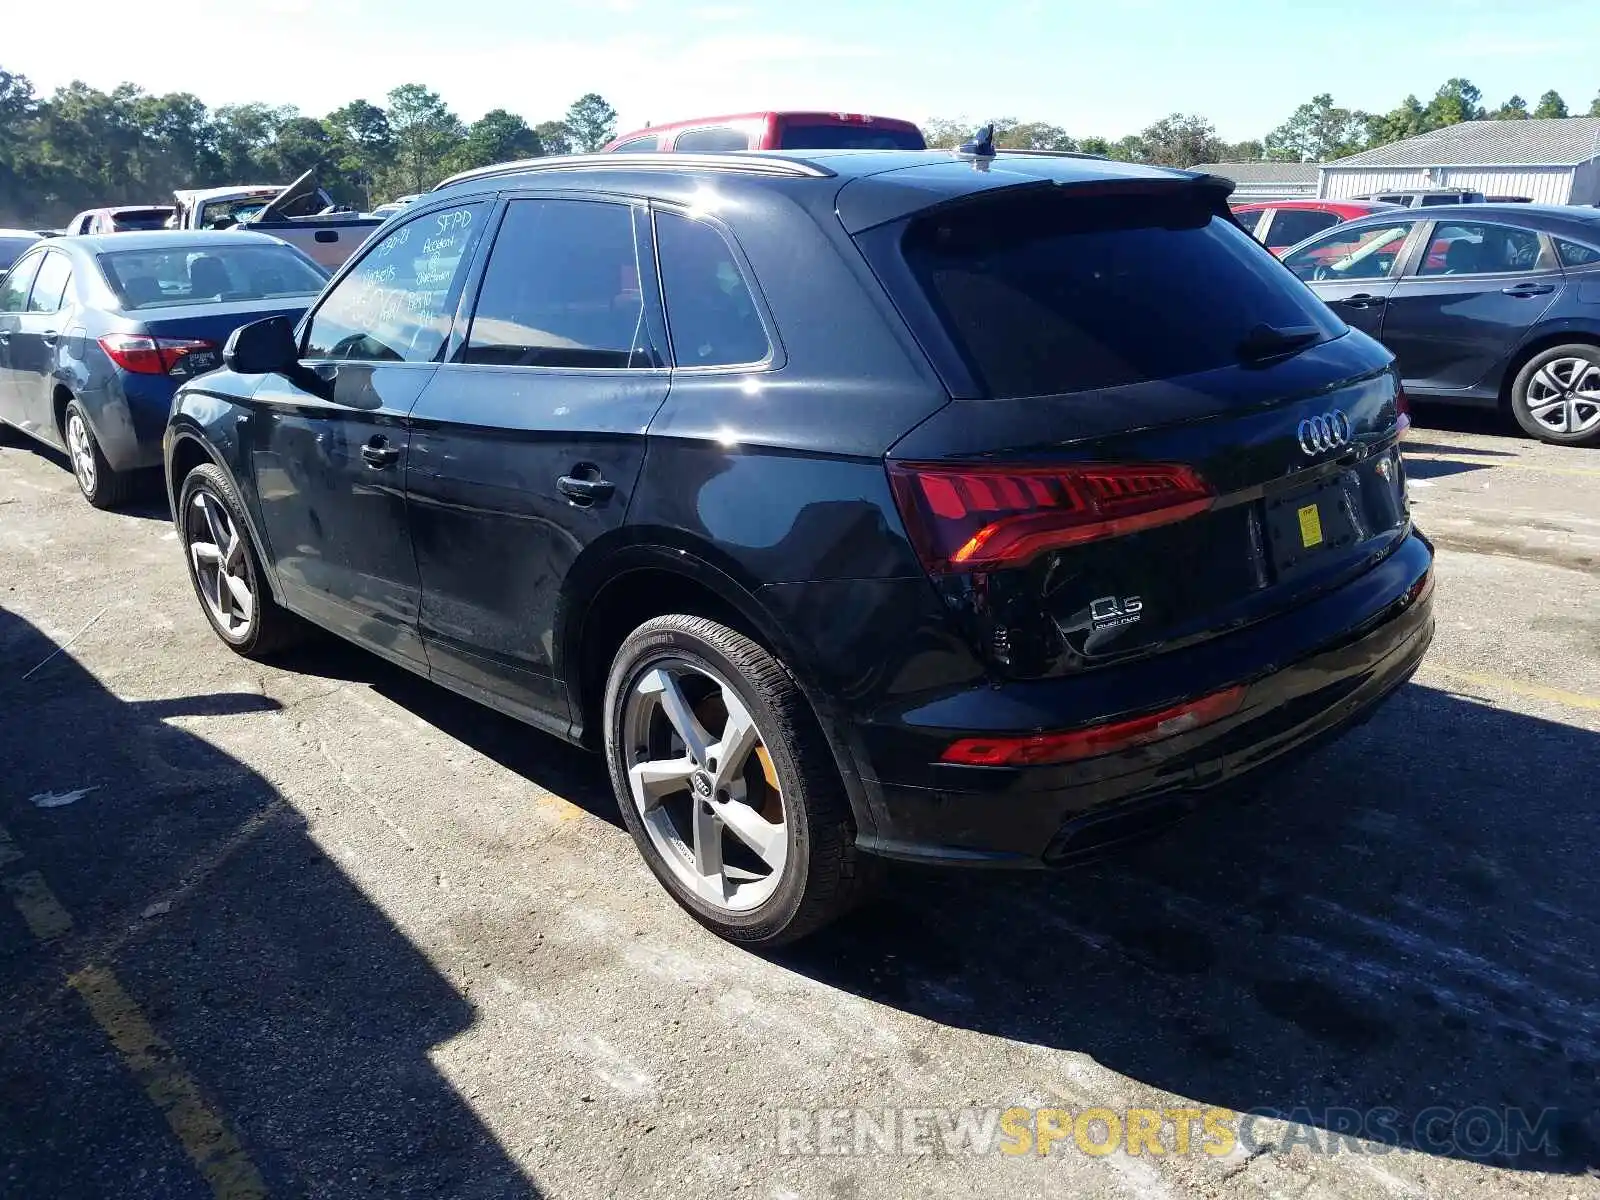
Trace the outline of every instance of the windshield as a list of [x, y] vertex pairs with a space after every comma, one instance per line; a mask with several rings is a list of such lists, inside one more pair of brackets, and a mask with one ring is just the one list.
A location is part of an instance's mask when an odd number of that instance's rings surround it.
[[778, 149], [890, 149], [921, 150], [927, 148], [922, 135], [918, 131], [862, 124], [786, 123], [783, 128]]
[[99, 255], [101, 270], [126, 311], [170, 306], [303, 297], [318, 294], [327, 278], [316, 265], [291, 248], [279, 245], [191, 246], [120, 252]]
[[1175, 377], [1239, 363], [1262, 329], [1307, 333], [1306, 345], [1342, 334], [1344, 325], [1228, 217], [1213, 214], [1207, 197], [1197, 194], [1084, 198], [1035, 193], [968, 205], [911, 222], [902, 251], [956, 344], [991, 395], [1006, 398], [1083, 391]]
[[225, 220], [234, 223], [243, 223], [258, 214], [273, 197], [270, 193], [256, 196], [219, 200], [206, 202], [201, 212], [199, 224], [205, 227], [214, 226], [216, 222]]

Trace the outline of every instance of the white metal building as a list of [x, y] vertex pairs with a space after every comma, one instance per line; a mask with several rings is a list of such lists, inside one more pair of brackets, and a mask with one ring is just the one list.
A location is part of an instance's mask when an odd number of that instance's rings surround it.
[[1313, 199], [1317, 197], [1319, 164], [1290, 162], [1256, 161], [1246, 162], [1200, 164], [1189, 169], [1217, 175], [1232, 180], [1235, 184], [1233, 199], [1255, 201], [1290, 199]]
[[1600, 117], [1570, 118], [1463, 122], [1322, 165], [1317, 195], [1322, 198], [1340, 199], [1388, 190], [1431, 187], [1465, 188], [1493, 195], [1526, 197], [1538, 203], [1600, 205]]

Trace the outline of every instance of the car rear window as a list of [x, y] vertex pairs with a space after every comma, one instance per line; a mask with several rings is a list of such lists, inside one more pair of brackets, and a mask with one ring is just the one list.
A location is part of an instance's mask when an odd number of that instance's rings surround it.
[[107, 281], [125, 309], [147, 309], [168, 306], [259, 300], [317, 295], [327, 278], [313, 262], [284, 245], [250, 245], [232, 246], [191, 244], [154, 250], [118, 251], [99, 255], [99, 262]]
[[919, 131], [855, 123], [785, 123], [781, 132], [778, 149], [834, 149], [923, 150], [927, 146]]
[[1061, 394], [1170, 378], [1239, 363], [1243, 347], [1256, 327], [1316, 330], [1320, 341], [1343, 333], [1344, 325], [1232, 220], [1216, 215], [1203, 195], [1074, 197], [1036, 193], [970, 204], [912, 221], [903, 240], [904, 256], [952, 338], [987, 391], [997, 397]]
[[115, 212], [112, 216], [112, 223], [115, 231], [142, 231], [162, 229], [172, 213], [172, 209], [152, 209], [148, 210], [127, 210]]

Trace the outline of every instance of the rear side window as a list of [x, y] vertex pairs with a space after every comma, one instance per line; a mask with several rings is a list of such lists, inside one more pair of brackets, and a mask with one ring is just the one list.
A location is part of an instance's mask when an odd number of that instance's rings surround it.
[[714, 127], [682, 132], [674, 139], [674, 150], [680, 152], [737, 152], [749, 149], [749, 139], [746, 134], [730, 127]]
[[43, 254], [19, 261], [0, 284], [0, 312], [20, 312], [25, 309], [31, 285], [38, 271]]
[[780, 136], [779, 149], [881, 149], [922, 150], [927, 147], [919, 131], [855, 123], [838, 124], [826, 123], [785, 123]]
[[1339, 223], [1339, 218], [1334, 214], [1311, 210], [1280, 209], [1270, 229], [1269, 242], [1273, 247], [1286, 247], [1295, 245], [1316, 233]]
[[519, 200], [511, 202], [492, 247], [462, 360], [480, 365], [615, 369], [656, 365], [646, 332], [632, 209], [623, 204], [565, 200]]
[[1478, 223], [1450, 223], [1441, 221], [1435, 227], [1431, 244], [1418, 271], [1420, 276], [1490, 274], [1528, 272], [1536, 269], [1540, 253], [1540, 241], [1537, 233], [1525, 229]]
[[675, 364], [680, 367], [732, 366], [760, 363], [770, 356], [770, 345], [756, 306], [731, 249], [717, 229], [702, 221], [664, 212], [656, 215], [656, 241]]
[[654, 152], [657, 148], [657, 138], [652, 135], [644, 137], [635, 138], [619, 144], [613, 148], [612, 153], [621, 153]]
[[1000, 199], [913, 221], [904, 239], [903, 253], [953, 338], [990, 394], [1009, 397], [1075, 392], [1180, 376], [1238, 363], [1251, 331], [1264, 324], [1278, 329], [1314, 327], [1322, 337], [1337, 336], [1344, 328], [1328, 309], [1277, 265], [1266, 250], [1196, 196], [1068, 198], [1053, 194]]
[[1555, 243], [1560, 262], [1566, 267], [1585, 267], [1600, 263], [1600, 251], [1592, 247], [1556, 238]]
[[33, 286], [27, 306], [27, 311], [38, 313], [54, 313], [60, 310], [72, 277], [71, 264], [64, 255], [57, 253], [47, 253]]

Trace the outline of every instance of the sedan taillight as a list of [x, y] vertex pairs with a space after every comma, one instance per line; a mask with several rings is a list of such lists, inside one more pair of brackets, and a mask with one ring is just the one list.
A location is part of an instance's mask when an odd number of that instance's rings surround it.
[[[158, 338], [146, 335], [109, 334], [98, 338], [99, 344], [114, 364], [122, 369], [136, 374], [186, 376], [194, 364], [186, 360], [192, 355], [215, 352], [215, 343], [201, 339]], [[215, 362], [207, 362], [203, 369], [209, 369]]]

